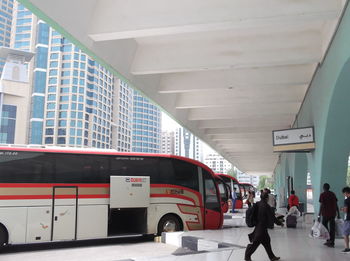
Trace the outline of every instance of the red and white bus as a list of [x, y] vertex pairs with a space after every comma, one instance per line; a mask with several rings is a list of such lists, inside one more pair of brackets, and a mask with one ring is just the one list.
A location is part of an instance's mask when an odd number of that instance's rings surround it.
[[110, 151], [49, 148], [8, 147], [2, 146], [0, 150], [0, 245], [57, 241], [105, 238], [123, 235], [135, 236], [151, 234], [159, 234], [164, 231], [211, 229], [220, 229], [223, 224], [223, 214], [222, 207], [226, 199], [221, 199], [214, 173], [204, 164], [187, 158], [171, 155], [123, 153]]
[[255, 187], [252, 184], [248, 183], [240, 183], [239, 185], [241, 189], [241, 192], [243, 196], [243, 198], [247, 198], [248, 194], [249, 190], [250, 191], [255, 193], [256, 191]]
[[[223, 179], [226, 184], [228, 185], [231, 190], [231, 192], [235, 190], [233, 189], [236, 188], [235, 192], [236, 192], [237, 197], [236, 200], [235, 209], [242, 209], [243, 207], [243, 199], [241, 191], [241, 188], [237, 179], [229, 175], [225, 174], [217, 173], [216, 175]], [[232, 203], [230, 200], [229, 203], [229, 209], [231, 209], [231, 205]]]

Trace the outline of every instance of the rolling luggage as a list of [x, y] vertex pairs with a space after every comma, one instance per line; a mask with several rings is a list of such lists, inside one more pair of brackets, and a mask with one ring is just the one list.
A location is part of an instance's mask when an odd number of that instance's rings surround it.
[[287, 228], [296, 228], [297, 224], [297, 216], [293, 215], [288, 215], [286, 220], [286, 224]]

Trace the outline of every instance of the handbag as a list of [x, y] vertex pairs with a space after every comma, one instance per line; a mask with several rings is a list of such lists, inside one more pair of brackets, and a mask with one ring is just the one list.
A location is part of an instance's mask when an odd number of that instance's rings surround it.
[[322, 239], [327, 240], [331, 237], [330, 236], [328, 231], [319, 221], [315, 221], [315, 222], [311, 229], [310, 233], [310, 237], [318, 239]]

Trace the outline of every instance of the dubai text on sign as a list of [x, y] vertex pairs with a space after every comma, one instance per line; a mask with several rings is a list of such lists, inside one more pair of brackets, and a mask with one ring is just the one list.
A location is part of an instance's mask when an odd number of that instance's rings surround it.
[[314, 127], [308, 127], [306, 128], [300, 128], [283, 130], [279, 130], [273, 131], [273, 144], [275, 152], [284, 151], [309, 151], [315, 149], [314, 132]]

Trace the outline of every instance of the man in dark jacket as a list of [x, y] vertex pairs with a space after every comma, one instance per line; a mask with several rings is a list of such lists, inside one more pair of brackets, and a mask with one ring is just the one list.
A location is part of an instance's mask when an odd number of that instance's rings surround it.
[[329, 247], [334, 247], [335, 235], [335, 219], [338, 214], [338, 218], [340, 218], [339, 207], [338, 209], [337, 200], [338, 202], [336, 195], [331, 191], [330, 190], [330, 186], [328, 183], [324, 183], [323, 188], [324, 193], [321, 193], [319, 200], [320, 204], [319, 217], [322, 216], [322, 223], [328, 230], [330, 234], [330, 239], [325, 243], [323, 244]]
[[251, 243], [247, 245], [245, 253], [245, 260], [249, 261], [251, 260], [251, 256], [256, 250], [261, 243], [263, 245], [271, 261], [279, 260], [281, 258], [275, 256], [272, 250], [271, 245], [271, 241], [270, 237], [268, 233], [268, 228], [273, 228], [275, 222], [278, 226], [279, 225], [283, 226], [283, 223], [282, 223], [276, 219], [273, 209], [269, 206], [267, 202], [268, 198], [268, 193], [264, 192], [261, 196], [261, 201], [257, 203], [257, 214], [256, 212], [257, 224], [253, 232], [250, 234], [248, 236]]

